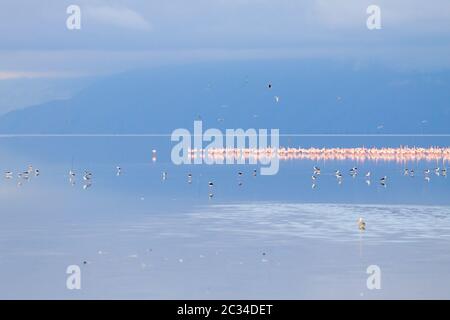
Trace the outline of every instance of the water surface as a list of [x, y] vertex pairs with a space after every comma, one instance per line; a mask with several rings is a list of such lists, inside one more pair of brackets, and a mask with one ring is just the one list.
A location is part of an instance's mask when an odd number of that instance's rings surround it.
[[[430, 174], [430, 181], [424, 180], [423, 169], [447, 166], [442, 162], [418, 161], [413, 163], [334, 161], [283, 161], [276, 176], [251, 175], [258, 165], [222, 166], [174, 166], [169, 159], [170, 143], [164, 138], [2, 138], [0, 142], [0, 170], [24, 171], [30, 163], [42, 173], [25, 181], [16, 178], [0, 180], [0, 298], [147, 298], [154, 299], [273, 298], [304, 299], [317, 298], [449, 298], [450, 274], [450, 184], [446, 176]], [[82, 269], [82, 290], [66, 289], [66, 267], [75, 264]], [[379, 291], [366, 288], [367, 266], [377, 264], [382, 270], [382, 287]], [[84, 169], [93, 172], [92, 185], [84, 190], [81, 176]], [[316, 164], [323, 169], [312, 189], [312, 168]], [[361, 233], [356, 222], [362, 216], [368, 225]], [[69, 183], [68, 172], [71, 168], [77, 173], [75, 184]], [[341, 185], [333, 174], [337, 168], [345, 174]], [[403, 176], [406, 166], [418, 172], [415, 177]], [[356, 165], [361, 173], [353, 179], [347, 172]], [[340, 141], [341, 145], [361, 146], [358, 141]], [[372, 171], [371, 185], [367, 185], [364, 173]], [[389, 182], [383, 187], [378, 181], [385, 174]], [[152, 162], [152, 149], [157, 149], [157, 161]], [[123, 168], [120, 176], [115, 175], [118, 164]], [[187, 173], [192, 173], [192, 183], [188, 183]], [[162, 179], [162, 171], [167, 172], [167, 180]], [[215, 183], [213, 189], [208, 186], [209, 180]]]

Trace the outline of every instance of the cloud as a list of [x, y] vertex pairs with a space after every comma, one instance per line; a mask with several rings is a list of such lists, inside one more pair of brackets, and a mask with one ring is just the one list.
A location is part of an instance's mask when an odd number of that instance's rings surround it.
[[398, 69], [431, 70], [450, 69], [450, 45], [444, 45], [439, 47], [419, 46], [360, 47], [354, 46], [332, 48], [319, 46], [310, 46], [303, 48], [267, 48], [245, 49], [200, 49], [182, 50], [178, 49], [168, 50], [75, 50], [21, 51], [0, 51], [0, 79], [35, 78], [69, 78], [86, 76], [107, 75], [132, 69], [200, 62], [244, 60], [261, 60], [306, 59], [333, 60], [337, 62], [348, 62], [355, 63], [355, 67], [363, 67], [367, 65], [379, 64]]
[[366, 9], [369, 5], [376, 5], [380, 7], [382, 20], [387, 30], [398, 36], [412, 31], [427, 34], [433, 34], [444, 26], [448, 27], [444, 30], [448, 33], [450, 25], [450, 2], [447, 0], [433, 0], [433, 6], [428, 5], [424, 0], [379, 0], [375, 1], [369, 0], [315, 0], [311, 2], [312, 6], [311, 15], [312, 22], [318, 27], [329, 27], [341, 29], [353, 29], [362, 28], [365, 32], [366, 20], [367, 16]]
[[125, 7], [97, 6], [88, 6], [82, 9], [82, 15], [85, 11], [86, 15], [87, 23], [91, 21], [101, 24], [119, 27], [123, 28], [147, 31], [151, 30], [151, 26], [149, 22], [141, 15], [135, 11]]
[[0, 69], [0, 80], [22, 79], [46, 78], [57, 78], [64, 77], [62, 78], [70, 77], [70, 75], [66, 73], [62, 72], [48, 72], [26, 71], [1, 71]]

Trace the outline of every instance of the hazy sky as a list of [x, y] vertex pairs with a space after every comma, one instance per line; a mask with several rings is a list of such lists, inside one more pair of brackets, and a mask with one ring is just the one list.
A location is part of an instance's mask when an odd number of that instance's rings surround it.
[[[390, 62], [397, 59], [403, 66], [413, 65], [440, 67], [450, 65], [450, 2], [446, 0], [433, 0], [430, 7], [430, 2], [422, 0], [320, 0], [191, 0], [151, 1], [97, 0], [3, 0], [0, 12], [0, 79], [31, 76], [53, 76], [89, 74], [146, 65], [195, 59], [260, 58], [319, 56]], [[382, 29], [370, 31], [366, 28], [367, 8], [371, 4], [380, 5], [382, 17]], [[66, 9], [69, 4], [78, 4], [81, 9], [81, 30], [69, 31], [65, 23], [68, 16]]]
[[[182, 63], [193, 61], [239, 59], [272, 59], [314, 57], [330, 59], [349, 60], [358, 64], [382, 63], [393, 67], [423, 69], [441, 69], [450, 67], [450, 0], [433, 0], [431, 6], [429, 1], [421, 0], [206, 0], [173, 0], [169, 1], [107, 0], [3, 0], [0, 9], [0, 88], [12, 79], [47, 78], [70, 78], [88, 75], [109, 74], [129, 69], [163, 64]], [[366, 10], [371, 3], [380, 6], [382, 29], [370, 31], [366, 26], [367, 15]], [[66, 26], [67, 8], [71, 3], [81, 7], [81, 30], [68, 30]]]

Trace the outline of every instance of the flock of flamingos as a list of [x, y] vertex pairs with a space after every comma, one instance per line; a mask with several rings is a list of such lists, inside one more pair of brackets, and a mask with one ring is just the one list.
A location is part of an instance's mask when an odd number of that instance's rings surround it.
[[278, 156], [280, 160], [300, 159], [319, 160], [375, 160], [404, 162], [408, 161], [429, 160], [441, 160], [445, 161], [450, 160], [450, 147], [431, 147], [427, 148], [411, 147], [387, 148], [367, 148], [363, 147], [359, 148], [283, 148], [275, 149], [271, 148], [257, 149], [222, 148], [194, 149], [189, 150], [191, 157], [210, 157], [218, 159], [224, 159], [228, 157], [237, 158], [242, 157], [246, 159], [251, 158], [269, 157]]

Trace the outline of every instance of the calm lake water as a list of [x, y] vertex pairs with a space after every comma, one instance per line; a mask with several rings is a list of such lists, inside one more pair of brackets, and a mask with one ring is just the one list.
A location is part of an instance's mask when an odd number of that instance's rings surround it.
[[[411, 163], [295, 160], [281, 162], [279, 173], [273, 176], [252, 176], [255, 165], [207, 165], [175, 166], [170, 162], [170, 138], [128, 137], [100, 137], [92, 138], [58, 137], [38, 138], [0, 138], [0, 219], [0, 298], [51, 298], [74, 299], [84, 298], [201, 299], [229, 298], [240, 299], [283, 299], [338, 298], [365, 299], [394, 298], [450, 298], [450, 179], [430, 173], [430, 182], [424, 179], [423, 169], [446, 168], [446, 163], [431, 161], [416, 161]], [[281, 144], [295, 146], [348, 146], [450, 145], [450, 138], [340, 138], [285, 139]], [[81, 269], [81, 290], [67, 290], [66, 285], [68, 265], [78, 265]], [[366, 268], [375, 264], [381, 269], [381, 290], [368, 290]], [[17, 178], [17, 173], [26, 170], [29, 164], [40, 170], [40, 175], [27, 181]], [[321, 166], [322, 173], [312, 189], [311, 175], [313, 165]], [[92, 184], [86, 188], [82, 176], [85, 169], [93, 173]], [[339, 185], [333, 174], [338, 169], [344, 173], [343, 183]], [[403, 171], [405, 167], [416, 170], [416, 177], [404, 177]], [[356, 222], [361, 216], [368, 227], [361, 233]], [[353, 179], [347, 172], [356, 165], [361, 173]], [[366, 184], [364, 173], [371, 170], [373, 178], [370, 185]], [[69, 169], [76, 171], [75, 184], [69, 183]], [[3, 178], [3, 171], [14, 171], [13, 179]], [[389, 179], [385, 187], [377, 181], [385, 174]], [[157, 149], [157, 160], [152, 162], [152, 149]], [[116, 165], [122, 168], [121, 175], [116, 175]], [[188, 173], [192, 173], [192, 182], [188, 183]], [[162, 172], [167, 172], [167, 179], [162, 179]], [[211, 180], [215, 187], [207, 186]]]

